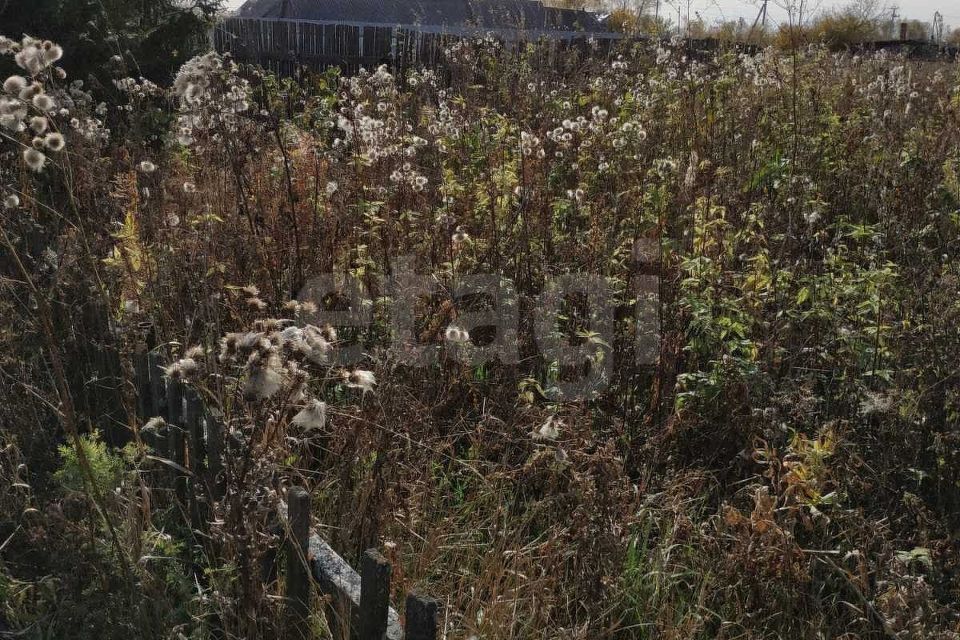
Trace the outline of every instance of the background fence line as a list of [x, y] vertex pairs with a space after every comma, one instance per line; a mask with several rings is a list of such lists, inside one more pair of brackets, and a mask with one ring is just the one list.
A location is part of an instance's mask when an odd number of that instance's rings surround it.
[[230, 18], [218, 24], [213, 33], [214, 48], [221, 53], [228, 52], [238, 61], [256, 64], [282, 75], [292, 75], [298, 68], [305, 67], [318, 71], [337, 65], [347, 74], [355, 73], [361, 68], [374, 69], [383, 63], [396, 71], [422, 67], [435, 68], [444, 64], [444, 48], [460, 40], [490, 35], [519, 51], [526, 43], [540, 39], [546, 44], [545, 57], [550, 61], [556, 59], [557, 52], [567, 49], [574, 49], [600, 56], [609, 55], [615, 43], [625, 38], [622, 34], [599, 32], [492, 29], [457, 29], [412, 25], [388, 26], [364, 23], [311, 21], [287, 19]]
[[[291, 76], [304, 67], [320, 72], [331, 66], [340, 67], [345, 74], [354, 74], [361, 68], [371, 70], [383, 64], [400, 73], [412, 68], [439, 68], [445, 64], [444, 48], [457, 41], [489, 35], [501, 41], [509, 49], [519, 52], [528, 42], [542, 42], [541, 63], [546, 67], [554, 66], [562, 58], [557, 54], [572, 50], [593, 58], [608, 58], [616, 49], [617, 43], [644, 41], [652, 38], [621, 33], [550, 30], [455, 28], [426, 25], [403, 25], [389, 26], [359, 22], [334, 22], [285, 18], [246, 18], [234, 17], [221, 21], [213, 30], [213, 45], [218, 52], [231, 54], [237, 61], [255, 64], [280, 75]], [[886, 40], [861, 43], [849, 50], [854, 53], [884, 50], [920, 59], [952, 59], [960, 52], [958, 48], [923, 40]], [[755, 44], [722, 41], [715, 38], [688, 38], [684, 42], [689, 56], [702, 57], [722, 48], [730, 48], [747, 53], [755, 53], [763, 48]]]

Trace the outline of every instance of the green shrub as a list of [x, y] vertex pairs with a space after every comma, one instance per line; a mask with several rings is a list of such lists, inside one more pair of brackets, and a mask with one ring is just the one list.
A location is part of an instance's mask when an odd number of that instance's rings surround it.
[[[125, 465], [122, 457], [110, 451], [102, 440], [99, 432], [95, 431], [90, 434], [83, 435], [81, 439], [83, 450], [98, 489], [102, 492], [110, 491], [119, 485]], [[77, 451], [72, 445], [64, 444], [58, 447], [62, 462], [61, 468], [54, 473], [55, 478], [66, 490], [81, 492], [88, 490], [87, 479], [80, 462]]]

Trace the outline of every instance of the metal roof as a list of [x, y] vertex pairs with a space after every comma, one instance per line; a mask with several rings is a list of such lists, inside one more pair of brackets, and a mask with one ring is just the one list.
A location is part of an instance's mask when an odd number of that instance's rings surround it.
[[439, 26], [455, 28], [527, 29], [536, 31], [551, 30], [598, 32], [607, 30], [593, 14], [583, 11], [546, 7], [537, 0], [249, 0], [239, 10], [239, 17], [334, 22], [366, 23], [370, 24]]

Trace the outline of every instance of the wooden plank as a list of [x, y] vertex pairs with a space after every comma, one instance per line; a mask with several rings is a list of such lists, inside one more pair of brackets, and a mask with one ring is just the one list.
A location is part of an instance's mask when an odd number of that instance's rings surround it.
[[378, 52], [377, 44], [378, 40], [378, 33], [379, 29], [375, 27], [364, 27], [360, 30], [361, 44], [361, 55], [365, 62], [376, 60]]
[[[150, 400], [149, 411], [150, 417], [166, 417], [166, 388], [162, 363], [159, 354], [151, 351], [147, 356], [147, 367], [149, 375]], [[163, 427], [153, 434], [149, 443], [155, 454], [164, 455], [167, 439], [167, 429]]]
[[389, 609], [391, 566], [387, 559], [375, 549], [368, 549], [363, 555], [361, 562], [361, 594], [357, 635], [358, 640], [384, 640], [387, 632]]
[[[141, 428], [154, 414], [153, 409], [153, 390], [151, 384], [151, 370], [149, 352], [141, 351], [134, 354], [134, 382], [137, 395], [137, 414], [136, 419]], [[158, 435], [156, 431], [146, 432], [141, 431], [140, 435], [142, 443], [153, 450], [157, 450], [158, 440]]]
[[311, 577], [308, 564], [309, 532], [311, 502], [309, 493], [303, 487], [293, 487], [287, 492], [289, 515], [288, 519], [289, 531], [286, 547], [285, 573], [286, 595], [287, 637], [298, 639], [305, 639], [309, 637], [309, 612]]
[[225, 490], [225, 470], [223, 464], [223, 454], [225, 438], [225, 428], [222, 413], [216, 409], [208, 409], [205, 418], [206, 436], [205, 440], [207, 457], [207, 468], [206, 481], [211, 499], [218, 500], [224, 496]]
[[439, 627], [439, 614], [440, 606], [437, 600], [410, 592], [406, 600], [405, 613], [405, 640], [437, 640]]
[[152, 352], [148, 354], [148, 367], [150, 379], [150, 392], [151, 404], [150, 409], [151, 417], [158, 416], [164, 416], [166, 412], [166, 397], [163, 368], [159, 354]]
[[178, 464], [183, 465], [183, 388], [181, 382], [174, 380], [166, 380], [167, 406], [167, 422], [170, 427], [177, 427], [173, 430], [177, 435], [172, 435], [171, 445], [167, 456]]
[[355, 26], [350, 26], [348, 32], [347, 38], [348, 48], [348, 55], [358, 61], [362, 54], [362, 32], [360, 28]]
[[324, 42], [323, 55], [329, 59], [334, 58], [339, 55], [336, 46], [337, 40], [337, 30], [336, 25], [330, 24], [323, 25], [324, 37]]
[[185, 387], [183, 392], [184, 398], [184, 407], [183, 424], [186, 438], [187, 454], [185, 466], [195, 473], [200, 474], [205, 466], [203, 427], [203, 403], [196, 391], [189, 387]]
[[203, 472], [205, 465], [203, 429], [203, 403], [196, 391], [187, 386], [184, 391], [184, 427], [186, 439], [186, 449], [185, 466], [194, 474], [187, 480], [189, 507], [189, 513], [191, 528], [196, 531], [205, 530], [209, 512], [206, 503], [201, 503], [198, 480], [203, 477]]
[[[167, 380], [167, 394], [168, 404], [167, 408], [168, 418], [169, 439], [168, 443], [169, 449], [167, 454], [169, 459], [183, 469], [185, 462], [184, 400], [183, 393], [184, 386], [179, 380]], [[186, 474], [174, 468], [174, 486], [177, 499], [182, 509], [188, 510], [188, 491]]]
[[146, 352], [136, 352], [133, 357], [134, 379], [134, 384], [137, 397], [137, 416], [139, 420], [146, 421], [150, 416], [151, 407], [150, 384], [150, 377], [148, 355]]

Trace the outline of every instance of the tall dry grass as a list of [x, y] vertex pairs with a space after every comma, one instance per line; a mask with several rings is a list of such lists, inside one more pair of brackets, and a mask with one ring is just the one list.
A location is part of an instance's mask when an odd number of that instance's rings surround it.
[[[682, 46], [637, 47], [610, 61], [575, 56], [547, 69], [535, 47], [518, 54], [483, 40], [451, 47], [446, 72], [393, 77], [385, 68], [344, 79], [333, 73], [278, 79], [210, 55], [188, 63], [171, 89], [120, 78], [104, 106], [42, 65], [35, 78], [66, 113], [35, 113], [66, 138], [62, 152], [10, 126], [3, 133], [2, 363], [3, 472], [3, 619], [14, 628], [115, 637], [270, 637], [277, 635], [282, 589], [268, 567], [278, 534], [271, 524], [275, 502], [292, 483], [311, 489], [319, 531], [350, 558], [374, 545], [393, 561], [397, 595], [416, 587], [443, 600], [448, 637], [951, 638], [957, 637], [957, 334], [960, 82], [955, 65], [807, 51], [691, 59]], [[228, 425], [227, 492], [200, 533], [188, 530], [136, 416], [130, 357], [150, 341]], [[573, 343], [592, 346], [592, 366], [613, 362], [605, 388], [583, 399], [558, 398], [556, 389], [583, 369], [547, 359], [535, 337], [539, 292], [565, 272], [601, 276], [613, 292], [615, 331], [599, 337], [580, 297], [567, 299], [556, 329]], [[464, 340], [459, 315], [482, 300], [451, 300], [465, 276], [493, 272], [512, 282], [518, 298], [517, 362], [465, 365], [457, 355], [492, 338], [481, 328]], [[415, 300], [413, 337], [439, 354], [429, 366], [412, 365], [391, 321], [395, 299]], [[660, 337], [653, 362], [637, 357], [637, 308], [650, 299], [637, 277], [653, 278]], [[291, 304], [319, 274], [333, 274], [335, 290]], [[324, 310], [352, 311], [361, 326], [324, 326]], [[404, 255], [428, 284], [398, 277]], [[45, 155], [42, 171], [31, 171], [30, 147]], [[353, 346], [360, 355], [345, 366], [336, 360]], [[55, 448], [75, 428], [72, 450]]]

